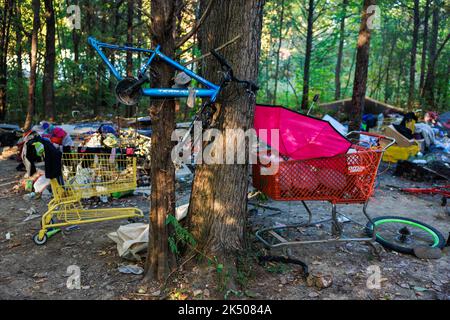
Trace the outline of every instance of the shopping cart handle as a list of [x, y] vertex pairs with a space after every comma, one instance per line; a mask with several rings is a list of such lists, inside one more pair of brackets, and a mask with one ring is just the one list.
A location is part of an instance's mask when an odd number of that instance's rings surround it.
[[378, 138], [380, 140], [384, 139], [385, 140], [391, 141], [388, 145], [383, 148], [383, 152], [387, 150], [389, 148], [396, 143], [396, 140], [394, 138], [390, 137], [389, 137], [375, 133], [366, 132], [360, 131], [352, 131], [347, 134], [347, 137], [353, 134], [365, 135], [366, 136]]

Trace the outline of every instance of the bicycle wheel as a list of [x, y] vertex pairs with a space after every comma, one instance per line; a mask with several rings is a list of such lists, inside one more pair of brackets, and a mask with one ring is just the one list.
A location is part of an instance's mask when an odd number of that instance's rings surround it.
[[[431, 226], [416, 220], [402, 217], [388, 216], [383, 216], [372, 219], [377, 228], [376, 241], [383, 245], [385, 247], [401, 253], [410, 254], [414, 254], [414, 248], [422, 246], [428, 246], [442, 249], [445, 245], [445, 240], [442, 234], [433, 227]], [[369, 236], [373, 236], [373, 225], [369, 222], [366, 227], [366, 231]]]

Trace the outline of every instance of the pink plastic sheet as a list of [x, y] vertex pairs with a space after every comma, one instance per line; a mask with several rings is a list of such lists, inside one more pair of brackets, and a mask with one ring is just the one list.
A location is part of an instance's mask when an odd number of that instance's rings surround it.
[[[281, 106], [275, 106], [257, 105], [255, 110], [254, 127], [259, 138], [281, 154], [295, 160], [301, 160], [334, 156], [347, 153], [351, 146], [351, 142], [334, 129], [329, 122], [301, 114]], [[271, 129], [279, 129], [279, 140], [275, 142], [276, 136], [271, 135]], [[261, 134], [261, 129], [267, 129], [267, 134]]]

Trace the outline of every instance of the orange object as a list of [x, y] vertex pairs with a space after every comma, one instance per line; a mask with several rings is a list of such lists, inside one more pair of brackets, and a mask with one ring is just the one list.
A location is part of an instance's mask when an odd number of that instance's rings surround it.
[[58, 137], [54, 136], [50, 138], [51, 142], [55, 144], [62, 145], [63, 138], [62, 137]]
[[315, 158], [317, 159], [278, 161], [279, 169], [274, 175], [261, 175], [261, 169], [266, 172], [269, 165], [253, 164], [253, 186], [274, 200], [283, 201], [328, 201], [334, 204], [365, 203], [373, 195], [376, 176], [383, 152], [382, 147], [365, 148], [358, 145], [353, 145], [354, 153], [343, 154], [328, 158]]

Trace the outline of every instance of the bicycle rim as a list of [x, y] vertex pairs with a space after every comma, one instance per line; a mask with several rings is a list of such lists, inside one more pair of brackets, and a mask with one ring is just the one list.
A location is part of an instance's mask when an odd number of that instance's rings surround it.
[[377, 220], [374, 222], [377, 228], [377, 240], [383, 243], [387, 243], [409, 249], [423, 245], [427, 245], [433, 247], [439, 247], [441, 243], [441, 238], [436, 232], [424, 224], [414, 221], [398, 218], [385, 218]]

